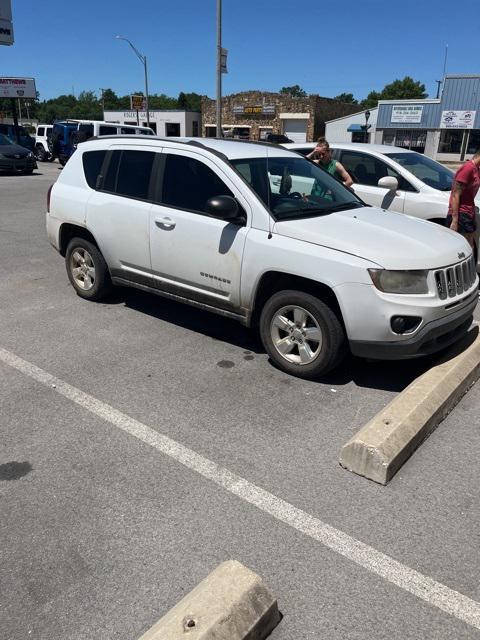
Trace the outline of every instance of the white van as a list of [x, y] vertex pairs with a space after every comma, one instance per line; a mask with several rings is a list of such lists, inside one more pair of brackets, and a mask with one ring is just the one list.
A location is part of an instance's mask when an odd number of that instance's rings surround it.
[[[88, 139], [95, 137], [110, 135], [155, 135], [153, 130], [149, 127], [133, 125], [128, 125], [104, 121], [86, 120], [68, 120], [68, 122], [78, 122], [78, 132], [82, 134], [81, 138]], [[79, 138], [79, 142], [84, 141]]]

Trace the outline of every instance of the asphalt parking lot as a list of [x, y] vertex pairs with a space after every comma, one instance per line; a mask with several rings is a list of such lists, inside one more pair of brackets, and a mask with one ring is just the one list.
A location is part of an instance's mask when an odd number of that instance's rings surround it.
[[[253, 333], [231, 321], [135, 291], [119, 290], [107, 303], [91, 303], [78, 298], [68, 282], [63, 261], [47, 243], [44, 224], [47, 189], [61, 170], [57, 164], [42, 163], [33, 176], [0, 176], [0, 382], [0, 502], [0, 613], [2, 638], [135, 640], [220, 562], [234, 557], [261, 575], [277, 597], [283, 618], [272, 639], [472, 639], [480, 636], [480, 523], [478, 469], [480, 445], [480, 387], [478, 383], [385, 488], [342, 470], [338, 463], [340, 449], [352, 434], [429, 365], [424, 361], [387, 364], [348, 360], [342, 369], [318, 384], [292, 378], [272, 367]], [[171, 438], [168, 447], [155, 433]]]

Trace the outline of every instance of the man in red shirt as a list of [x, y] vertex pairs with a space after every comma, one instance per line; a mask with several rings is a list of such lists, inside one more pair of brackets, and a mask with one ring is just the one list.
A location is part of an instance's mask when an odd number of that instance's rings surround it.
[[449, 204], [449, 212], [446, 221], [446, 225], [451, 229], [458, 232], [466, 238], [470, 245], [474, 248], [474, 235], [476, 230], [475, 207], [475, 197], [480, 187], [480, 149], [478, 149], [473, 158], [464, 163], [457, 171], [454, 178], [454, 183], [451, 194]]

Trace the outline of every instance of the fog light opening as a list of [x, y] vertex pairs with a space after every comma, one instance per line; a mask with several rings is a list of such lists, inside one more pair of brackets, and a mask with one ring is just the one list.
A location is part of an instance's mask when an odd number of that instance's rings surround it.
[[393, 316], [391, 319], [391, 327], [394, 332], [398, 334], [404, 334], [413, 332], [417, 329], [421, 322], [421, 318], [412, 316]]

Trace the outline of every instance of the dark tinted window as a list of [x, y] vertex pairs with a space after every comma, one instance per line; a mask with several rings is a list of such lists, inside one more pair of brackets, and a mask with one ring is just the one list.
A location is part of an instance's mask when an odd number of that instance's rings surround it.
[[166, 158], [163, 184], [162, 203], [168, 205], [196, 212], [204, 212], [206, 203], [211, 197], [222, 195], [233, 196], [232, 192], [216, 174], [202, 162], [188, 157], [168, 154]]
[[94, 133], [94, 129], [93, 124], [80, 124], [78, 128], [79, 131], [84, 133], [91, 137]]
[[84, 153], [82, 157], [85, 177], [90, 188], [95, 189], [97, 178], [100, 173], [106, 153], [105, 149], [98, 151], [92, 151]]
[[116, 151], [112, 154], [109, 166], [103, 189], [109, 191], [125, 196], [138, 199], [148, 200], [150, 178], [154, 160], [155, 152], [137, 151]]
[[121, 134], [135, 134], [135, 128], [122, 127], [121, 130]]
[[44, 136], [45, 128], [43, 127], [38, 127], [37, 132], [37, 136]]
[[166, 123], [165, 127], [166, 135], [167, 136], [180, 136], [180, 124], [178, 123]]
[[100, 136], [105, 135], [116, 135], [117, 133], [117, 127], [111, 126], [107, 126], [103, 125], [99, 127], [99, 134]]

